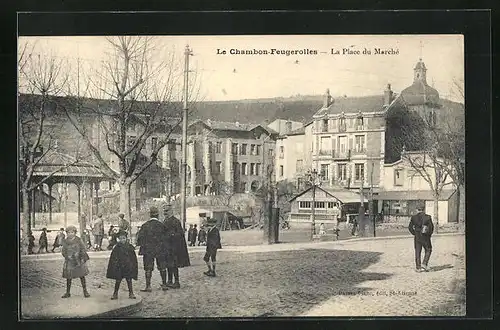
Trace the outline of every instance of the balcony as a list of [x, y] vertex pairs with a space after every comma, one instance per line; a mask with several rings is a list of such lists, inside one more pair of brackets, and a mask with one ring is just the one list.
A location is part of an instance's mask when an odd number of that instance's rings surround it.
[[355, 155], [362, 155], [366, 154], [367, 151], [366, 148], [356, 148], [352, 150], [352, 154]]
[[351, 151], [350, 149], [347, 151], [337, 151], [334, 153], [333, 154], [333, 158], [336, 160], [349, 160], [351, 157]]
[[339, 126], [338, 131], [341, 132], [346, 132], [346, 124], [339, 124]]
[[319, 150], [319, 156], [331, 156], [333, 154], [333, 150]]

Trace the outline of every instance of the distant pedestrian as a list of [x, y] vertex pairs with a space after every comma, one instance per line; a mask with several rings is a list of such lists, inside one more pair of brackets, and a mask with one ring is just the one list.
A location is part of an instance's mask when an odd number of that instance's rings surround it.
[[205, 229], [203, 225], [200, 228], [198, 235], [198, 246], [202, 245], [206, 245], [206, 236], [207, 234]]
[[321, 223], [320, 226], [319, 231], [319, 235], [322, 236], [326, 234], [325, 227], [324, 223]]
[[92, 233], [94, 237], [94, 250], [97, 251], [102, 251], [102, 243], [104, 236], [104, 225], [103, 221], [102, 216], [100, 213], [93, 225], [92, 229]]
[[139, 254], [143, 256], [143, 267], [145, 271], [145, 276], [146, 284], [145, 288], [140, 290], [143, 292], [151, 292], [151, 280], [155, 262], [161, 276], [162, 282], [162, 289], [167, 291], [166, 272], [166, 235], [166, 228], [164, 224], [158, 220], [159, 216], [159, 212], [157, 207], [153, 206], [150, 209], [150, 219], [141, 226], [137, 235], [137, 243], [140, 247]]
[[44, 226], [44, 228], [42, 228], [42, 233], [40, 234], [39, 241], [39, 246], [38, 253], [41, 253], [44, 249], [49, 254], [48, 247], [47, 230]]
[[353, 222], [351, 234], [353, 236], [357, 236], [358, 224], [358, 219], [359, 215], [355, 215], [353, 218]]
[[133, 290], [132, 279], [138, 280], [138, 266], [137, 255], [136, 257], [134, 246], [130, 244], [127, 238], [127, 232], [120, 230], [116, 235], [116, 242], [111, 253], [107, 269], [106, 277], [115, 280], [115, 285], [113, 294], [111, 298], [113, 300], [118, 299], [118, 293], [122, 279], [125, 279], [127, 284], [130, 299], [136, 299]]
[[198, 231], [197, 226], [198, 225], [194, 224], [194, 229], [193, 227], [192, 235], [190, 240], [191, 246], [195, 246], [196, 244], [197, 237], [198, 235]]
[[68, 226], [66, 230], [67, 236], [62, 243], [62, 254], [65, 259], [63, 269], [62, 277], [66, 279], [66, 292], [61, 298], [67, 298], [71, 296], [71, 289], [72, 279], [80, 278], [81, 284], [83, 289], [84, 297], [86, 298], [91, 297], [87, 290], [86, 281], [85, 277], [90, 273], [86, 264], [89, 259], [85, 246], [82, 240], [76, 235], [77, 231], [76, 227], [72, 226]]
[[33, 249], [35, 246], [35, 237], [34, 237], [32, 232], [30, 231], [28, 235], [28, 254], [34, 254]]
[[53, 244], [52, 252], [55, 252], [55, 248], [62, 246], [62, 243], [65, 238], [65, 230], [64, 228], [60, 228], [59, 232], [57, 234]]
[[207, 236], [206, 251], [205, 255], [203, 259], [208, 267], [208, 271], [203, 273], [208, 276], [215, 277], [216, 275], [215, 271], [216, 265], [216, 257], [218, 249], [222, 248], [219, 230], [214, 223], [207, 223], [208, 230], [207, 232]]
[[[417, 208], [417, 214], [413, 215], [408, 226], [409, 231], [414, 237], [415, 260], [416, 268], [416, 272], [428, 271], [428, 264], [432, 251], [431, 237], [433, 233], [434, 228], [432, 220], [430, 215], [425, 214], [423, 205]], [[425, 252], [424, 258], [422, 263], [421, 259], [421, 255], [422, 247], [424, 248]]]
[[189, 242], [189, 246], [193, 246], [192, 245], [191, 243], [194, 229], [192, 224], [190, 224], [189, 227], [187, 235], [187, 239]]
[[92, 248], [92, 244], [91, 240], [90, 233], [86, 228], [83, 233], [81, 238], [84, 243], [85, 246], [87, 250]]
[[125, 221], [124, 215], [125, 214], [121, 213], [117, 216], [119, 217], [118, 224], [119, 230], [124, 231], [128, 235], [130, 228], [130, 224], [126, 219]]
[[[185, 237], [181, 222], [174, 216], [170, 205], [164, 205], [164, 222], [166, 229], [166, 261], [168, 276], [167, 288], [171, 288], [176, 289], [180, 288], [179, 275], [179, 268], [190, 266], [190, 261]], [[175, 279], [175, 283], [171, 281]]]

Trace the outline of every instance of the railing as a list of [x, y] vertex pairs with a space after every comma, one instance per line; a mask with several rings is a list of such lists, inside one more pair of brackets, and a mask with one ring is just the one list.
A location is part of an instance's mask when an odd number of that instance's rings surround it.
[[348, 125], [344, 124], [339, 124], [339, 129], [338, 127], [339, 132], [346, 132], [346, 126]]
[[321, 132], [328, 132], [328, 126], [324, 125], [326, 126], [322, 126], [321, 128]]
[[333, 158], [338, 159], [350, 159], [351, 155], [351, 151], [349, 148], [349, 150], [341, 152], [340, 151], [336, 151], [333, 155]]
[[366, 148], [356, 148], [352, 150], [352, 153], [355, 154], [366, 154], [366, 150], [367, 152]]
[[333, 153], [333, 151], [331, 150], [319, 150], [319, 155], [332, 155]]

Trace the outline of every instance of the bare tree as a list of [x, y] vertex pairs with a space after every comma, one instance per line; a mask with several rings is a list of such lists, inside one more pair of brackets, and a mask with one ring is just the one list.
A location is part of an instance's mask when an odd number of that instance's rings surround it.
[[[182, 86], [182, 73], [177, 65], [173, 54], [162, 60], [158, 60], [165, 56], [163, 50], [157, 46], [162, 43], [152, 37], [139, 37], [123, 36], [107, 38], [111, 51], [109, 60], [103, 62], [102, 68], [97, 68], [93, 74], [85, 80], [83, 91], [85, 96], [90, 96], [92, 100], [80, 96], [72, 98], [65, 108], [66, 115], [88, 147], [104, 173], [118, 183], [120, 190], [120, 211], [130, 217], [130, 187], [150, 166], [158, 161], [159, 153], [169, 141], [171, 135], [181, 122], [181, 104], [176, 101], [176, 86]], [[96, 136], [93, 132], [96, 127], [103, 132]], [[190, 95], [194, 95], [195, 87], [191, 87]], [[78, 84], [78, 95], [82, 90]], [[76, 94], [73, 89], [70, 94]], [[196, 86], [195, 82], [191, 86]]]
[[72, 161], [57, 167], [43, 177], [36, 177], [36, 167], [56, 146], [56, 140], [53, 133], [61, 127], [48, 117], [55, 113], [59, 105], [57, 96], [61, 94], [67, 84], [68, 78], [65, 72], [66, 67], [64, 62], [51, 55], [34, 54], [35, 46], [29, 43], [22, 43], [19, 48], [18, 59], [18, 106], [19, 110], [18, 131], [21, 169], [20, 173], [22, 206], [23, 210], [22, 216], [23, 222], [23, 253], [27, 251], [28, 236], [31, 231], [30, 206], [30, 194], [45, 183], [55, 174], [78, 161], [77, 157]]

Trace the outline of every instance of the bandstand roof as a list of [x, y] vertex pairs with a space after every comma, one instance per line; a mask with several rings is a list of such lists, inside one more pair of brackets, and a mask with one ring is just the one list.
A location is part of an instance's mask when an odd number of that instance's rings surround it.
[[108, 177], [102, 172], [98, 166], [89, 162], [81, 161], [70, 155], [55, 151], [48, 151], [35, 166], [33, 176], [36, 177], [46, 177], [50, 175], [54, 178], [79, 179], [87, 178], [102, 179], [108, 179]]

